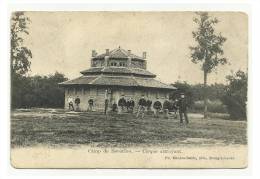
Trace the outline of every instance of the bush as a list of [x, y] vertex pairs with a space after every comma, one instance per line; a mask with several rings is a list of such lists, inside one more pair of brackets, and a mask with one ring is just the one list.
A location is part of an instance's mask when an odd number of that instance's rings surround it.
[[229, 81], [229, 85], [227, 86], [225, 95], [222, 98], [222, 102], [227, 106], [228, 114], [229, 112], [231, 118], [234, 119], [239, 119], [246, 120], [247, 116], [246, 112], [247, 94], [247, 78], [248, 80], [247, 74], [241, 71], [239, 71], [234, 74], [235, 75], [227, 76], [227, 80]]
[[64, 107], [64, 90], [58, 86], [58, 83], [68, 80], [67, 79], [63, 74], [57, 72], [53, 75], [45, 76], [40, 76], [36, 75], [36, 76], [29, 77], [18, 75], [16, 75], [16, 74], [12, 76], [11, 101], [11, 107], [14, 108], [21, 108], [42, 107], [46, 107], [55, 108]]
[[[215, 113], [227, 113], [227, 109], [225, 105], [219, 100], [210, 101], [209, 99], [208, 104], [208, 112]], [[195, 101], [193, 107], [192, 105], [192, 110], [195, 112], [203, 112], [204, 110], [204, 101]]]

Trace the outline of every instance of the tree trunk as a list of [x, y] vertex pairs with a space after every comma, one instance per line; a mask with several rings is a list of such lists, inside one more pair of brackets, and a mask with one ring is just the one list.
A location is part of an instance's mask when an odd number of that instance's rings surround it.
[[207, 110], [208, 106], [208, 100], [207, 97], [208, 99], [207, 92], [207, 73], [208, 72], [204, 71], [204, 118], [205, 120], [208, 116]]

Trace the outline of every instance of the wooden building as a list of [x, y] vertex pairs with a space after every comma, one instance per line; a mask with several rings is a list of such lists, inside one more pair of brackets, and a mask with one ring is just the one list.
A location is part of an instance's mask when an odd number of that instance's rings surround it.
[[[144, 95], [146, 99], [150, 99], [154, 103], [156, 99], [163, 103], [164, 100], [169, 98], [169, 93], [176, 88], [159, 81], [155, 79], [156, 75], [148, 71], [147, 70], [146, 52], [143, 52], [142, 57], [135, 55], [129, 50], [127, 51], [119, 47], [111, 51], [107, 48], [105, 53], [98, 55], [95, 50], [92, 51], [91, 68], [80, 72], [82, 76], [59, 84], [65, 88], [65, 109], [68, 109], [68, 98], [71, 97], [74, 99], [78, 96], [81, 100], [80, 107], [81, 110], [87, 110], [88, 106], [88, 100], [93, 98], [94, 104], [94, 110], [104, 110], [105, 98], [109, 99], [109, 106], [111, 109], [112, 103], [118, 103], [119, 99], [123, 96], [126, 100], [131, 97], [135, 102], [137, 104], [142, 95]], [[134, 107], [137, 108], [137, 105]]]

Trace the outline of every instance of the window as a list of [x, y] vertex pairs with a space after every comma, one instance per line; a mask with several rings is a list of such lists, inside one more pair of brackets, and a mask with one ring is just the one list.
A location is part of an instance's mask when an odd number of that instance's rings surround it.
[[109, 65], [113, 66], [117, 66], [117, 63], [115, 62], [111, 62], [111, 64]]
[[120, 61], [119, 66], [123, 66], [123, 67], [127, 65], [123, 62], [121, 62]]

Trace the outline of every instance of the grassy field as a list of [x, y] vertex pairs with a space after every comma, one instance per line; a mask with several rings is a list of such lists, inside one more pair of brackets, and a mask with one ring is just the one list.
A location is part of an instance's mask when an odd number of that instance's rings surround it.
[[99, 113], [81, 113], [67, 112], [61, 109], [33, 109], [29, 110], [18, 110], [12, 111], [11, 118], [11, 141], [12, 147], [52, 146], [67, 146], [90, 145], [102, 147], [109, 146], [121, 147], [142, 146], [146, 146], [189, 145], [222, 145], [243, 144], [247, 143], [246, 131], [247, 127], [246, 121], [231, 121], [218, 118], [204, 119], [198, 114], [189, 114], [190, 124], [186, 127], [180, 126], [178, 120], [173, 118], [167, 119], [160, 118], [156, 119], [151, 115], [147, 116], [143, 119], [136, 119], [134, 115], [128, 114], [109, 114], [107, 117]]

